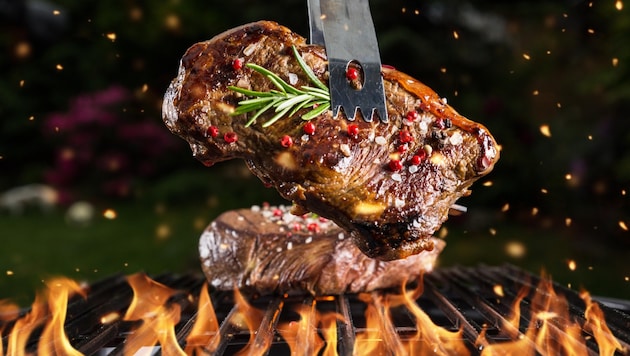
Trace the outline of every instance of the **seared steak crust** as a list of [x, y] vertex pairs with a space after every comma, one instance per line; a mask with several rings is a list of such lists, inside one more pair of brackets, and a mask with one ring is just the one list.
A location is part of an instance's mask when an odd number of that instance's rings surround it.
[[[496, 142], [485, 127], [461, 116], [432, 90], [409, 76], [391, 68], [382, 68], [389, 119], [388, 123], [358, 119], [351, 122], [342, 117], [333, 118], [330, 110], [309, 121], [315, 128], [314, 132], [304, 133], [305, 122], [300, 117], [304, 110], [291, 117], [285, 117], [265, 129], [261, 126], [273, 113], [263, 115], [256, 124], [245, 127], [249, 115], [231, 115], [244, 97], [227, 88], [231, 85], [266, 92], [274, 87], [267, 79], [247, 67], [235, 65], [235, 60], [258, 64], [276, 73], [296, 87], [310, 84], [293, 56], [291, 46], [295, 45], [307, 64], [325, 84], [328, 79], [326, 52], [321, 46], [307, 45], [304, 38], [275, 23], [264, 21], [241, 26], [190, 47], [181, 60], [178, 74], [166, 92], [163, 105], [163, 118], [169, 129], [189, 142], [195, 157], [207, 165], [233, 158], [243, 158], [253, 173], [269, 186], [274, 186], [283, 197], [293, 202], [296, 213], [310, 211], [331, 219], [349, 232], [356, 245], [368, 256], [386, 260], [403, 258], [434, 247], [431, 236], [447, 218], [449, 209], [459, 197], [468, 194], [468, 189], [473, 182], [490, 171], [499, 156]], [[292, 138], [292, 146], [282, 145], [284, 135]]]
[[209, 225], [200, 238], [199, 248], [203, 271], [212, 287], [222, 290], [231, 290], [235, 288], [265, 294], [302, 293], [306, 291], [316, 295], [327, 295], [364, 292], [393, 287], [399, 287], [408, 281], [413, 281], [425, 272], [431, 271], [444, 244], [442, 240], [433, 239], [435, 248], [406, 258], [392, 261], [382, 261], [369, 258], [358, 249], [345, 231], [331, 221], [309, 213], [299, 217], [291, 214], [285, 206], [257, 206], [250, 208], [225, 212]]

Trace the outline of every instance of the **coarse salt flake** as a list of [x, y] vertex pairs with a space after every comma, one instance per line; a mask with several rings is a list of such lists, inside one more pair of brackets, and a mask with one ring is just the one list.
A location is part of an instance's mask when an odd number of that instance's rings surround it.
[[290, 73], [288, 74], [289, 84], [293, 85], [297, 84], [298, 78], [297, 74], [293, 73]]
[[424, 134], [425, 133], [428, 131], [428, 126], [427, 122], [423, 121], [422, 120], [419, 124], [419, 126], [420, 132]]
[[375, 137], [375, 143], [379, 145], [385, 145], [387, 142], [386, 138], [382, 136], [379, 136]]
[[400, 174], [396, 173], [395, 173], [391, 175], [391, 179], [397, 182], [401, 182], [402, 180], [402, 178]]
[[340, 150], [344, 156], [349, 157], [350, 157], [351, 153], [350, 146], [347, 144], [342, 144], [339, 146]]
[[461, 133], [456, 131], [450, 136], [449, 141], [452, 145], [458, 145], [462, 143], [463, 142], [463, 138], [461, 134]]
[[396, 208], [400, 208], [404, 206], [405, 205], [405, 201], [401, 199], [396, 198], [394, 203]]

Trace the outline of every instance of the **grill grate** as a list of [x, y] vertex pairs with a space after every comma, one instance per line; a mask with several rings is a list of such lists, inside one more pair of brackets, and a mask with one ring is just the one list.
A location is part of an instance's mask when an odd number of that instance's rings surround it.
[[[437, 269], [424, 277], [423, 292], [415, 302], [431, 319], [433, 323], [445, 329], [455, 332], [461, 329], [462, 340], [472, 354], [479, 352], [474, 343], [483, 329], [490, 344], [508, 340], [503, 325], [513, 312], [512, 306], [525, 286], [529, 291], [521, 303], [520, 332], [525, 333], [530, 321], [530, 310], [535, 307], [533, 296], [541, 278], [509, 265], [498, 266], [454, 267]], [[351, 294], [325, 297], [295, 296], [252, 298], [249, 302], [260, 315], [260, 323], [254, 336], [237, 326], [239, 315], [232, 292], [215, 291], [210, 295], [220, 327], [218, 332], [220, 339], [214, 354], [229, 355], [238, 352], [253, 338], [252, 351], [267, 350], [261, 354], [278, 355], [291, 354], [286, 338], [291, 337], [308, 356], [316, 350], [315, 332], [298, 332], [292, 336], [282, 336], [280, 326], [299, 320], [298, 310], [306, 310], [306, 324], [314, 328], [316, 316], [326, 312], [335, 312], [341, 316], [336, 319], [337, 341], [336, 350], [341, 355], [352, 355], [357, 335], [369, 332], [364, 312], [370, 306], [382, 311], [381, 298], [386, 291], [375, 292], [367, 296]], [[88, 298], [74, 297], [69, 301], [65, 329], [73, 347], [87, 355], [121, 355], [128, 336], [132, 334], [140, 322], [117, 320], [110, 323], [101, 323], [101, 317], [115, 312], [123, 316], [134, 294], [124, 275], [116, 275], [90, 285]], [[182, 347], [196, 319], [197, 299], [204, 284], [203, 276], [195, 274], [180, 275], [166, 274], [154, 278], [159, 282], [179, 291], [168, 302], [180, 304], [182, 312], [181, 318], [175, 329], [176, 337]], [[401, 342], [416, 333], [415, 317], [403, 306], [392, 308], [389, 312], [390, 318], [384, 318], [376, 331], [378, 336], [371, 341], [379, 342], [387, 354], [399, 354], [402, 349]], [[600, 303], [609, 328], [626, 350], [630, 350], [630, 301], [615, 301], [609, 304], [604, 301]], [[554, 283], [554, 290], [567, 299], [571, 319], [583, 325], [585, 304], [576, 292]], [[6, 351], [8, 335], [15, 321], [0, 322], [3, 346]], [[27, 351], [36, 352], [40, 331], [35, 330], [29, 341]], [[599, 355], [598, 346], [593, 338], [587, 337], [588, 354]], [[144, 350], [151, 354], [170, 354], [165, 350], [152, 346]], [[501, 288], [502, 298], [497, 297], [497, 285]]]

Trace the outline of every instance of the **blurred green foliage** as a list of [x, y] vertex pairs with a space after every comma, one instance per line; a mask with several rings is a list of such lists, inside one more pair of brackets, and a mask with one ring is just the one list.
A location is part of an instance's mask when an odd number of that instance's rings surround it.
[[[497, 225], [547, 230], [545, 237], [559, 233], [588, 250], [592, 244], [630, 256], [630, 234], [619, 222], [630, 224], [630, 72], [630, 25], [629, 6], [618, 11], [614, 2], [546, 1], [537, 2], [372, 0], [371, 4], [383, 61], [418, 78], [444, 96], [460, 113], [487, 126], [502, 146], [501, 159], [492, 174], [474, 186], [475, 193], [461, 202], [471, 208], [465, 217], [449, 222], [463, 231], [485, 232]], [[0, 191], [31, 182], [45, 182], [45, 172], [55, 169], [56, 158], [69, 136], [45, 125], [53, 114], [70, 114], [75, 99], [119, 85], [130, 93], [129, 100], [112, 109], [122, 124], [144, 123], [165, 128], [161, 121], [161, 97], [176, 72], [179, 58], [192, 43], [205, 40], [229, 28], [260, 19], [274, 20], [306, 36], [308, 32], [306, 2], [290, 0], [237, 0], [227, 1], [171, 0], [158, 2], [137, 0], [112, 1], [47, 0], [54, 11], [39, 13], [39, 24], [51, 24], [45, 33], [35, 31], [29, 17], [35, 15], [33, 10], [6, 16], [0, 22], [0, 175]], [[119, 204], [136, 200], [148, 203], [199, 204], [225, 190], [237, 199], [221, 199], [217, 211], [253, 203], [260, 199], [273, 199], [274, 194], [244, 172], [242, 165], [224, 164], [207, 169], [193, 159], [186, 144], [173, 136], [167, 153], [143, 162], [156, 166], [152, 174], [136, 175], [132, 192], [124, 197], [112, 196], [95, 187], [96, 178], [85, 168], [84, 189], [75, 197], [105, 204]], [[99, 136], [99, 144], [111, 147], [124, 146], [115, 136]], [[28, 8], [39, 1], [15, 0]], [[242, 185], [230, 185], [236, 175], [244, 180]], [[540, 132], [541, 125], [549, 125], [549, 137]], [[531, 241], [527, 243], [545, 245], [547, 241]], [[136, 155], [133, 162], [142, 161], [142, 155]]]

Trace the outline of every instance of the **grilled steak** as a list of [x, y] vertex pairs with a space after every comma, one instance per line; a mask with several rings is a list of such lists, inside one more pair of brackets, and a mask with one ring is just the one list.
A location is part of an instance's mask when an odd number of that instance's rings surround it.
[[199, 248], [203, 271], [211, 285], [218, 289], [230, 290], [236, 287], [264, 294], [278, 294], [308, 291], [316, 295], [324, 295], [363, 292], [392, 287], [399, 287], [407, 281], [412, 281], [424, 272], [432, 269], [436, 259], [444, 244], [443, 240], [433, 239], [434, 249], [394, 261], [382, 261], [368, 257], [359, 250], [345, 231], [329, 220], [310, 213], [300, 216], [292, 215], [287, 207], [256, 206], [251, 208], [225, 212], [209, 225], [200, 238]]
[[415, 79], [394, 69], [382, 67], [386, 95], [389, 122], [357, 120], [350, 122], [341, 115], [334, 118], [329, 110], [307, 122], [299, 116], [310, 109], [303, 109], [290, 117], [285, 117], [268, 127], [261, 125], [275, 113], [265, 113], [252, 126], [245, 126], [252, 114], [232, 115], [238, 103], [246, 98], [227, 87], [234, 86], [265, 92], [275, 88], [268, 79], [240, 63], [254, 63], [270, 70], [298, 88], [310, 84], [292, 52], [292, 45], [319, 79], [327, 84], [327, 65], [325, 49], [316, 45], [307, 45], [304, 38], [275, 23], [263, 21], [241, 26], [190, 47], [182, 58], [178, 74], [167, 90], [163, 104], [163, 118], [169, 129], [189, 142], [194, 156], [207, 165], [234, 158], [244, 159], [251, 171], [267, 185], [275, 187], [282, 196], [292, 202], [296, 213], [313, 212], [330, 219], [349, 232], [351, 238], [366, 255], [383, 260], [399, 259], [434, 248], [433, 234], [447, 218], [449, 209], [457, 199], [469, 193], [468, 189], [474, 181], [491, 170], [499, 155], [496, 143], [485, 127], [461, 116], [433, 91]]

